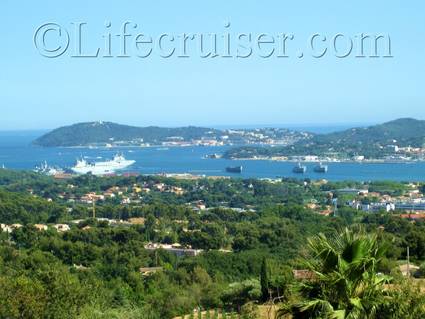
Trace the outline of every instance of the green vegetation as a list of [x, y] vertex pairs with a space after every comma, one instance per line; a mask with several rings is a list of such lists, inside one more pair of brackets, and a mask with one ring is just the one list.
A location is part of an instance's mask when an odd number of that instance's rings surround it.
[[[237, 145], [256, 144], [268, 144], [271, 140], [283, 142], [286, 146], [275, 147], [257, 146], [243, 146], [230, 149], [223, 156], [227, 158], [244, 158], [305, 155], [330, 156], [344, 158], [349, 158], [356, 155], [362, 155], [368, 158], [380, 158], [394, 154], [394, 150], [386, 146], [391, 145], [396, 145], [400, 147], [423, 147], [425, 140], [425, 121], [406, 118], [368, 127], [354, 128], [338, 132], [326, 134], [315, 134], [278, 129], [242, 130], [238, 132], [224, 131], [210, 128], [192, 127], [171, 128], [151, 127], [136, 127], [107, 122], [99, 122], [81, 123], [56, 129], [42, 136], [34, 141], [35, 145], [47, 147], [65, 147], [114, 143], [115, 144], [138, 145], [145, 143], [157, 145], [163, 142], [178, 141], [190, 142], [194, 140], [211, 139], [217, 141], [223, 141], [222, 137], [226, 136], [225, 140]], [[255, 132], [259, 136], [263, 137], [255, 137]]]
[[56, 147], [60, 146], [65, 147], [107, 143], [123, 141], [129, 142], [134, 141], [140, 143], [142, 142], [155, 144], [164, 141], [172, 137], [180, 137], [185, 140], [200, 139], [201, 137], [214, 136], [220, 132], [209, 128], [192, 127], [172, 128], [150, 127], [137, 127], [124, 125], [108, 122], [90, 122], [88, 123], [81, 123], [56, 129], [46, 134], [34, 141], [35, 145], [47, 147]]
[[46, 222], [53, 223], [58, 221], [65, 213], [65, 208], [59, 205], [39, 198], [35, 198], [31, 196], [8, 192], [0, 189], [0, 213], [1, 223], [11, 224], [16, 223], [35, 223]]
[[267, 301], [269, 298], [269, 284], [270, 286], [269, 271], [268, 266], [266, 258], [263, 258], [263, 263], [262, 261], [260, 276], [261, 292], [262, 296], [261, 297], [263, 302]]
[[378, 244], [377, 235], [367, 235], [361, 232], [355, 233], [347, 229], [331, 239], [321, 235], [308, 242], [311, 253], [310, 259], [306, 260], [308, 264], [307, 269], [313, 272], [314, 280], [305, 282], [301, 289], [301, 294], [305, 299], [295, 304], [289, 310], [295, 317], [300, 316], [312, 318], [374, 318], [383, 304], [384, 296], [384, 284], [390, 282], [390, 277], [378, 274], [378, 268], [385, 252]]
[[[287, 318], [289, 314], [291, 318], [339, 318], [343, 319], [360, 318], [422, 318], [425, 314], [425, 295], [413, 296], [414, 291], [407, 288], [408, 294], [401, 297], [397, 286], [403, 286], [403, 282], [399, 283], [390, 276], [379, 273], [380, 265], [384, 259], [386, 246], [379, 243], [378, 234], [367, 234], [362, 230], [352, 230], [346, 229], [340, 233], [330, 237], [326, 237], [322, 234], [309, 241], [309, 248], [311, 255], [305, 261], [312, 274], [312, 279], [299, 284], [299, 299], [284, 306], [278, 314], [278, 318]], [[416, 302], [409, 308], [400, 308], [396, 314], [390, 309], [397, 308], [400, 296], [404, 303]], [[389, 282], [393, 282], [393, 288], [388, 287]]]
[[396, 120], [382, 124], [363, 128], [354, 128], [339, 132], [315, 135], [311, 138], [302, 140], [292, 145], [284, 147], [266, 147], [244, 146], [231, 149], [223, 155], [227, 158], [248, 158], [259, 157], [315, 155], [320, 156], [329, 155], [344, 158], [349, 158], [356, 155], [362, 155], [368, 158], [382, 158], [387, 155], [394, 154], [392, 150], [386, 147], [388, 145], [397, 145], [401, 147], [423, 147], [425, 140], [425, 121], [406, 118]]
[[[308, 181], [286, 180], [270, 182], [255, 180], [228, 179], [216, 180], [177, 180], [150, 176], [99, 178], [89, 175], [63, 181], [27, 172], [4, 171], [0, 171], [0, 224], [20, 224], [12, 233], [0, 232], [0, 318], [131, 318], [168, 319], [182, 316], [200, 318], [194, 309], [210, 310], [210, 318], [223, 317], [216, 311], [227, 313], [226, 318], [236, 317], [235, 312], [243, 318], [258, 318], [261, 304], [274, 300], [284, 306], [285, 314], [291, 314], [296, 318], [320, 318], [331, 313], [346, 318], [420, 318], [423, 314], [423, 295], [399, 278], [398, 264], [406, 260], [406, 248], [410, 247], [411, 262], [420, 265], [425, 261], [425, 224], [420, 221], [413, 222], [385, 212], [366, 214], [347, 207], [340, 207], [337, 216], [323, 216], [306, 207], [313, 202], [320, 207], [329, 204], [328, 191], [346, 187], [364, 187], [360, 182], [317, 184]], [[92, 218], [93, 204], [78, 202], [79, 197], [89, 192], [101, 194], [112, 187], [126, 189], [150, 187], [151, 191], [143, 194], [136, 203], [121, 204], [122, 195], [95, 204], [96, 217], [125, 220], [116, 224]], [[176, 243], [204, 251], [196, 256], [177, 256], [168, 249], [145, 249], [147, 242], [166, 244]], [[367, 186], [389, 194], [405, 193], [409, 188], [405, 183], [376, 183]], [[293, 269], [314, 271], [316, 280], [299, 282]], [[180, 194], [156, 191], [154, 185], [182, 188]], [[68, 223], [71, 230], [59, 232], [52, 227], [57, 223]], [[208, 209], [197, 209], [191, 204], [201, 199]], [[48, 230], [35, 229], [35, 223], [47, 224]], [[136, 216], [143, 222], [134, 224], [127, 222]], [[364, 313], [372, 314], [375, 310], [377, 317], [364, 317]], [[414, 275], [423, 276], [420, 268]]]
[[143, 143], [144, 144], [160, 145], [164, 142], [170, 142], [197, 145], [203, 141], [207, 141], [207, 145], [212, 141], [218, 145], [225, 144], [232, 145], [236, 144], [240, 145], [251, 144], [268, 144], [271, 140], [280, 143], [288, 144], [311, 137], [312, 133], [298, 132], [282, 128], [245, 129], [235, 130], [220, 130], [212, 128], [192, 127], [194, 126], [176, 128], [150, 127], [136, 127], [106, 122], [92, 122], [90, 123], [81, 123], [56, 129], [46, 134], [34, 141], [35, 145], [50, 147], [64, 146], [64, 147], [102, 144], [128, 145], [139, 146]]

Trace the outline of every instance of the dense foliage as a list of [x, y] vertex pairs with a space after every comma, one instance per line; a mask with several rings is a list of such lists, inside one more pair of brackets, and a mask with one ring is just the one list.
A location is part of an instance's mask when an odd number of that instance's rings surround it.
[[90, 122], [88, 123], [80, 123], [56, 129], [42, 136], [34, 141], [35, 145], [47, 147], [56, 147], [60, 146], [64, 147], [103, 143], [109, 143], [112, 141], [131, 141], [136, 140], [147, 143], [158, 143], [172, 137], [181, 137], [185, 140], [198, 139], [220, 133], [218, 130], [208, 128], [192, 127], [171, 128], [151, 127], [136, 127], [107, 122]]
[[[330, 183], [322, 186], [303, 181], [287, 180], [276, 182], [253, 180], [176, 180], [150, 176], [99, 178], [88, 175], [65, 181], [56, 181], [47, 177], [25, 172], [1, 171], [0, 177], [0, 223], [24, 225], [10, 233], [0, 233], [0, 318], [169, 318], [192, 313], [193, 309], [216, 309], [251, 314], [256, 312], [256, 304], [274, 299], [289, 305], [294, 301], [325, 300], [336, 310], [345, 307], [345, 299], [360, 297], [354, 288], [344, 300], [332, 299], [337, 275], [346, 276], [337, 286], [343, 290], [337, 295], [342, 298], [348, 287], [363, 286], [368, 278], [358, 282], [350, 275], [352, 269], [370, 269], [360, 263], [353, 268], [350, 260], [363, 256], [354, 251], [360, 245], [352, 244], [349, 250], [351, 257], [344, 253], [343, 245], [333, 252], [337, 258], [344, 257], [344, 263], [324, 263], [317, 252], [327, 247], [325, 239], [334, 236], [335, 232], [360, 225], [381, 244], [392, 248], [377, 255], [369, 255], [371, 245], [365, 246], [363, 262], [372, 257], [378, 260], [368, 274], [394, 275], [397, 270], [397, 261], [406, 259], [406, 247], [410, 247], [411, 260], [420, 264], [425, 258], [425, 225], [420, 222], [411, 222], [387, 213], [366, 214], [347, 208], [341, 208], [337, 216], [322, 216], [306, 208], [305, 204], [312, 201], [327, 203], [327, 190], [347, 186], [351, 183]], [[180, 187], [188, 191], [180, 195], [156, 192], [147, 193], [141, 202], [133, 205], [124, 205], [118, 200], [111, 200], [96, 205], [96, 214], [103, 217], [127, 220], [139, 216], [144, 222], [140, 224], [114, 224], [91, 218], [92, 206], [67, 201], [73, 196], [92, 191], [104, 191], [113, 186], [128, 187], [139, 184], [160, 182]], [[306, 268], [305, 257], [324, 279], [319, 291], [313, 286], [308, 300], [296, 289], [292, 270]], [[398, 283], [391, 297], [401, 305], [398, 309], [391, 303], [386, 304], [385, 312], [396, 311], [406, 315], [407, 305], [415, 300], [419, 303], [423, 300], [408, 287]], [[151, 250], [144, 248], [148, 242], [167, 244], [177, 243], [204, 250], [197, 256], [177, 256], [163, 249]], [[403, 192], [403, 184], [375, 183], [371, 186], [390, 192]], [[311, 254], [306, 245], [307, 239], [322, 233], [322, 242], [315, 242], [316, 254]], [[196, 210], [185, 203], [202, 200], [212, 209]], [[58, 222], [71, 224], [70, 231], [57, 232], [52, 226]], [[35, 222], [49, 224], [49, 230], [40, 231], [34, 227]], [[140, 268], [162, 267], [152, 273], [144, 274]], [[372, 295], [380, 301], [380, 295]], [[358, 182], [352, 186], [362, 187]]]
[[[279, 318], [311, 318], [364, 319], [407, 318], [421, 318], [425, 316], [425, 295], [421, 294], [413, 297], [413, 293], [418, 291], [404, 286], [405, 281], [396, 281], [393, 277], [379, 272], [380, 266], [384, 259], [386, 249], [386, 245], [381, 243], [377, 234], [367, 234], [361, 229], [350, 230], [346, 229], [340, 233], [327, 237], [321, 234], [309, 240], [310, 257], [305, 260], [308, 269], [312, 274], [311, 279], [298, 284], [298, 298], [283, 306], [278, 315]], [[408, 307], [401, 307], [394, 311], [399, 306], [399, 302], [406, 303], [415, 303]], [[407, 294], [401, 297], [401, 291]]]

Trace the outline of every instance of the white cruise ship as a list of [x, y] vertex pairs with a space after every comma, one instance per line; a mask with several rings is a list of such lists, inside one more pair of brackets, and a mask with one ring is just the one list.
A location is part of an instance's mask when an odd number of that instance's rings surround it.
[[136, 162], [133, 160], [128, 160], [121, 154], [116, 154], [113, 159], [108, 161], [102, 162], [87, 162], [84, 158], [78, 159], [75, 166], [70, 169], [77, 174], [85, 174], [90, 173], [94, 175], [105, 175], [114, 173], [119, 170], [122, 170], [134, 164]]

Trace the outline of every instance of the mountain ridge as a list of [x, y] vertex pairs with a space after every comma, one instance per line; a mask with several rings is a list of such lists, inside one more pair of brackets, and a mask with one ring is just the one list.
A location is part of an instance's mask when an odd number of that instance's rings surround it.
[[[425, 142], [425, 121], [412, 118], [401, 118], [384, 123], [363, 127], [357, 127], [335, 132], [323, 134], [308, 134], [303, 137], [295, 139], [293, 143], [287, 145], [270, 148], [262, 146], [239, 147], [240, 151], [249, 148], [249, 152], [244, 152], [244, 155], [252, 156], [269, 154], [274, 155], [289, 155], [322, 154], [326, 152], [343, 152], [347, 154], [376, 153], [386, 145], [396, 144], [402, 146], [422, 147]], [[208, 139], [222, 140], [229, 132], [219, 129], [191, 126], [172, 128], [154, 126], [142, 127], [124, 125], [106, 121], [78, 123], [54, 129], [33, 141], [33, 145], [45, 147], [61, 147], [84, 146], [99, 144], [117, 143], [123, 141], [138, 145], [143, 143], [154, 144], [160, 144], [165, 141], [177, 140], [186, 141]], [[226, 157], [237, 157], [238, 151], [234, 148], [226, 153]], [[288, 130], [288, 135], [292, 131]]]
[[306, 139], [298, 142], [293, 145], [285, 147], [254, 147], [256, 146], [233, 148], [225, 153], [225, 158], [251, 158], [260, 156], [317, 155], [322, 155], [326, 153], [341, 153], [349, 156], [358, 155], [363, 155], [371, 158], [387, 154], [385, 147], [391, 145], [396, 145], [400, 147], [422, 147], [425, 143], [425, 121], [412, 118], [400, 118], [385, 123], [364, 127], [357, 127], [337, 132], [322, 134], [316, 134], [310, 139]]
[[83, 146], [99, 143], [109, 143], [113, 141], [123, 141], [138, 140], [139, 142], [152, 143], [174, 136], [180, 136], [184, 138], [199, 138], [203, 136], [213, 135], [219, 131], [215, 129], [191, 126], [175, 128], [165, 128], [156, 126], [140, 127], [126, 125], [109, 122], [98, 121], [100, 122], [83, 122], [57, 128], [45, 134], [33, 141], [33, 145], [47, 147], [60, 147]]

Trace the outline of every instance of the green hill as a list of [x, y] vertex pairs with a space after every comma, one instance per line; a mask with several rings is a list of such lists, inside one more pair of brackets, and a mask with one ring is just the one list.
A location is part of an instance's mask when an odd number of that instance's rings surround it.
[[382, 124], [361, 128], [353, 128], [348, 130], [322, 135], [317, 135], [314, 140], [314, 142], [319, 144], [324, 143], [340, 144], [357, 143], [367, 144], [372, 143], [379, 143], [383, 145], [394, 144], [396, 143], [400, 146], [407, 146], [409, 145], [419, 147], [423, 145], [425, 137], [425, 121], [408, 118], [402, 118]]
[[33, 142], [34, 145], [46, 147], [57, 147], [84, 146], [92, 144], [101, 144], [121, 141], [128, 142], [137, 142], [154, 143], [161, 142], [173, 137], [178, 137], [184, 140], [198, 139], [202, 137], [210, 136], [214, 136], [220, 132], [211, 128], [189, 127], [172, 128], [150, 127], [137, 127], [124, 125], [108, 122], [91, 122], [87, 123], [81, 123], [63, 127], [54, 130], [40, 137]]
[[359, 127], [333, 133], [316, 135], [309, 139], [302, 140], [295, 144], [287, 147], [242, 147], [234, 148], [226, 152], [225, 158], [251, 158], [257, 156], [280, 156], [303, 155], [322, 155], [328, 153], [338, 153], [350, 156], [360, 154], [372, 158], [378, 158], [388, 154], [391, 151], [385, 147], [391, 145], [396, 145], [400, 147], [412, 146], [413, 147], [422, 147], [425, 142], [425, 121], [408, 118], [403, 118], [381, 124], [367, 127]]

